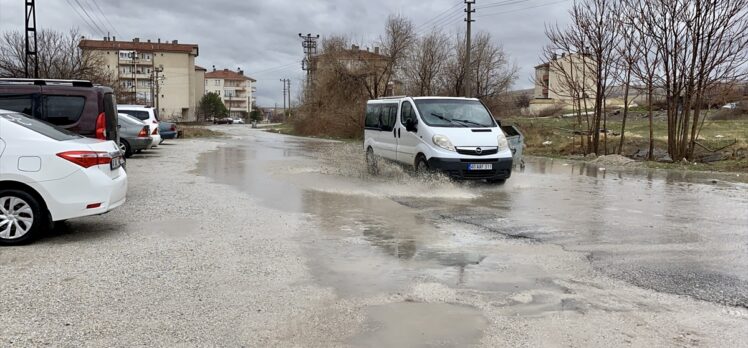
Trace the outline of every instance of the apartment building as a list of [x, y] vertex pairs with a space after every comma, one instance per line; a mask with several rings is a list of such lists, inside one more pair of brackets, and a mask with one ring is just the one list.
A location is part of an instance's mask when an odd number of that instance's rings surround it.
[[232, 118], [246, 117], [252, 110], [252, 105], [254, 102], [254, 93], [256, 90], [255, 84], [256, 80], [245, 75], [243, 70], [239, 69], [234, 71], [228, 69], [216, 70], [214, 65], [212, 71], [205, 73], [205, 93], [216, 93], [220, 95], [224, 103], [229, 110]]
[[196, 119], [195, 113], [197, 104], [202, 96], [199, 86], [204, 84], [199, 71], [195, 66], [195, 59], [199, 54], [198, 44], [181, 44], [176, 40], [169, 42], [163, 42], [159, 39], [154, 42], [150, 40], [142, 41], [138, 38], [128, 41], [117, 41], [115, 37], [107, 37], [102, 40], [82, 39], [79, 46], [82, 50], [94, 52], [102, 56], [102, 62], [120, 84], [115, 89], [118, 93], [118, 101], [121, 103], [157, 106], [160, 117], [167, 120], [192, 121]]

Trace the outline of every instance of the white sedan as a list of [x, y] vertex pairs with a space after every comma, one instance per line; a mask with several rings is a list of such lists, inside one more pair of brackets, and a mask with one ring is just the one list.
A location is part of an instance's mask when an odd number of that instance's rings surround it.
[[103, 214], [125, 203], [127, 188], [127, 175], [123, 167], [123, 157], [115, 142], [86, 138], [18, 113], [0, 110], [0, 245], [11, 245], [27, 243], [47, 231], [53, 222], [91, 215]]

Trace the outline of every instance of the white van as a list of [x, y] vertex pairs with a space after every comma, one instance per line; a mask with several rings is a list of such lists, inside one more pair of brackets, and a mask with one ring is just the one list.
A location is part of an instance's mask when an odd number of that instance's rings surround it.
[[139, 105], [118, 105], [117, 107], [119, 112], [133, 116], [149, 126], [151, 134], [150, 134], [153, 139], [151, 147], [155, 147], [164, 142], [160, 135], [159, 125], [159, 121], [156, 108]]
[[392, 97], [368, 101], [365, 120], [364, 142], [367, 164], [372, 172], [377, 170], [377, 161], [381, 158], [411, 166], [417, 171], [438, 170], [455, 179], [480, 180], [497, 183], [501, 183], [510, 177], [513, 163], [512, 154], [505, 135], [487, 108], [477, 99], [442, 97]]

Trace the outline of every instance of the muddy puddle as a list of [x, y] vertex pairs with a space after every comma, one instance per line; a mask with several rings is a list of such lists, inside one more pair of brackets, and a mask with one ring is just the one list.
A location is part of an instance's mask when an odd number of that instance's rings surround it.
[[[321, 284], [335, 289], [343, 298], [404, 291], [414, 283], [432, 281], [454, 288], [496, 292], [508, 296], [519, 291], [540, 290], [555, 295], [563, 292], [554, 281], [569, 272], [588, 267], [643, 288], [689, 296], [712, 302], [745, 307], [748, 289], [748, 185], [730, 176], [665, 172], [635, 169], [617, 171], [566, 161], [529, 159], [524, 170], [517, 169], [505, 185], [453, 182], [440, 176], [419, 177], [396, 165], [385, 166], [377, 177], [367, 174], [359, 145], [321, 142], [258, 132], [250, 136], [238, 138], [226, 146], [202, 155], [196, 172], [219, 183], [234, 186], [272, 209], [307, 214], [310, 227], [300, 235], [309, 255], [310, 269]], [[576, 304], [556, 301], [551, 310], [560, 310]], [[541, 246], [549, 244], [577, 253], [565, 254]]]
[[437, 303], [422, 303], [404, 302], [372, 307], [367, 309], [365, 327], [364, 332], [348, 342], [359, 347], [459, 347], [472, 346], [478, 344], [484, 330], [487, 326], [487, 321], [477, 309], [465, 306]]

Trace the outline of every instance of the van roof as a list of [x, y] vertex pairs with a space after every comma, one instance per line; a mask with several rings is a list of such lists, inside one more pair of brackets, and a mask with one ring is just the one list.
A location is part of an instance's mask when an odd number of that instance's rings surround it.
[[405, 96], [403, 97], [389, 97], [382, 99], [377, 99], [369, 100], [368, 103], [376, 104], [381, 103], [387, 103], [400, 102], [404, 100], [440, 100], [438, 99], [445, 100], [465, 100], [478, 101], [477, 98], [453, 97], [437, 96], [429, 96], [411, 97]]

